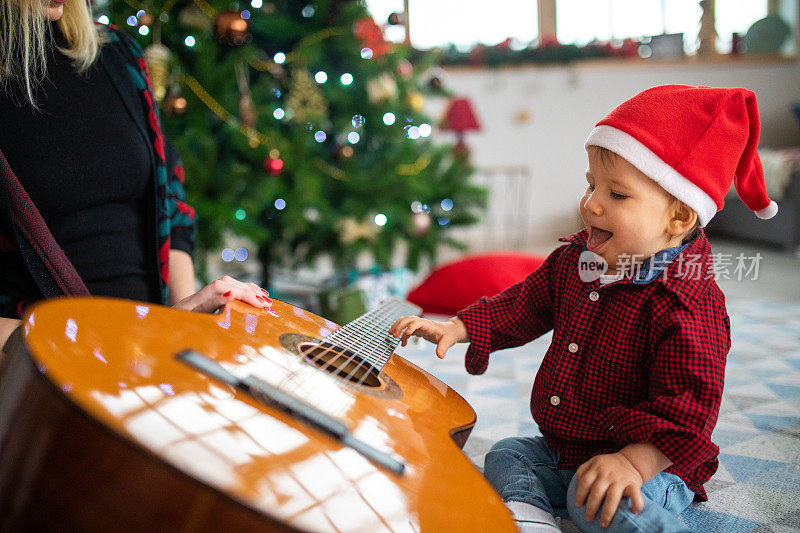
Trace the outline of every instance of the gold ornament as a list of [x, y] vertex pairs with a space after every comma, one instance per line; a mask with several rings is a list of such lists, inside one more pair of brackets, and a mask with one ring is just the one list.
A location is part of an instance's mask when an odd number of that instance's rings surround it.
[[371, 220], [360, 223], [353, 218], [348, 217], [341, 220], [338, 225], [340, 241], [344, 244], [349, 244], [360, 239], [374, 240], [381, 229]]
[[249, 128], [254, 128], [256, 124], [256, 113], [249, 87], [246, 66], [242, 63], [236, 64], [237, 80], [240, 93], [239, 108], [239, 119], [241, 124]]
[[367, 92], [369, 101], [374, 104], [378, 104], [388, 100], [394, 99], [397, 95], [398, 89], [397, 85], [393, 77], [387, 73], [383, 73], [382, 75], [372, 79], [367, 82]]
[[412, 91], [407, 94], [406, 99], [408, 104], [414, 112], [418, 113], [422, 111], [424, 104], [424, 98], [420, 92]]
[[299, 123], [303, 123], [313, 119], [327, 118], [328, 109], [327, 104], [317, 86], [311, 79], [308, 73], [302, 69], [294, 69], [292, 72], [292, 81], [287, 100], [287, 107], [291, 109], [293, 113], [292, 120]]
[[217, 39], [231, 45], [239, 45], [244, 43], [247, 39], [249, 35], [249, 21], [243, 18], [240, 12], [229, 10], [218, 14], [215, 20], [214, 26]]
[[173, 88], [166, 97], [163, 106], [164, 112], [169, 116], [178, 116], [184, 114], [187, 108], [187, 101], [178, 88]]
[[170, 50], [161, 43], [153, 43], [144, 49], [144, 57], [153, 87], [156, 99], [159, 103], [165, 98], [167, 90], [167, 83], [169, 75]]
[[192, 3], [180, 10], [177, 20], [178, 26], [189, 28], [196, 28], [205, 31], [210, 31], [214, 23], [205, 12], [198, 6]]

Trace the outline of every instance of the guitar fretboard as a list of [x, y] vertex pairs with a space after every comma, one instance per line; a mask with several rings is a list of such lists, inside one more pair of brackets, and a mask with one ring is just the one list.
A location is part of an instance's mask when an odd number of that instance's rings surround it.
[[386, 301], [377, 308], [364, 314], [327, 336], [324, 340], [340, 347], [349, 349], [365, 359], [378, 371], [382, 370], [394, 351], [400, 340], [388, 335], [388, 330], [396, 320], [405, 316], [418, 315], [421, 310], [418, 306], [397, 298], [393, 298]]

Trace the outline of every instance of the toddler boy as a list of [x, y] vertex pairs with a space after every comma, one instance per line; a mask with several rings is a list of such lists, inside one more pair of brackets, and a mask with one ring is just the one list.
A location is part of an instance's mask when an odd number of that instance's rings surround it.
[[[760, 127], [755, 95], [749, 90], [671, 85], [650, 88], [621, 104], [595, 126], [585, 144], [588, 156], [587, 187], [578, 205], [585, 229], [571, 236], [523, 281], [490, 298], [483, 297], [443, 324], [413, 316], [398, 320], [389, 331], [405, 343], [412, 334], [436, 343], [439, 358], [456, 342], [470, 342], [466, 357], [466, 371], [477, 375], [486, 371], [490, 352], [527, 343], [552, 329], [553, 339], [534, 380], [529, 406], [543, 437], [508, 437], [495, 444], [486, 456], [484, 473], [514, 514], [521, 531], [559, 531], [554, 516], [570, 517], [584, 531], [688, 531], [678, 516], [693, 500], [706, 500], [703, 486], [717, 469], [719, 448], [709, 440], [718, 416], [723, 386], [725, 359], [730, 347], [730, 328], [723, 295], [714, 280], [710, 247], [702, 229], [720, 208], [733, 180], [743, 202], [761, 218], [774, 217], [778, 206], [767, 197], [757, 149]], [[608, 266], [602, 276], [585, 265]]]

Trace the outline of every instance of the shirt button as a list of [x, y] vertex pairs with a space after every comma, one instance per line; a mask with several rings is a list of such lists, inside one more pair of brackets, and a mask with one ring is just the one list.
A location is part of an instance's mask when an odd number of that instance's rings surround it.
[[560, 404], [560, 399], [559, 397], [554, 395], [555, 396], [551, 396], [550, 401], [550, 403], [554, 406], [556, 406]]
[[568, 348], [569, 352], [574, 353], [576, 353], [577, 352], [579, 348], [577, 344], [575, 343], [570, 343], [568, 346]]
[[595, 302], [599, 299], [599, 295], [598, 292], [594, 291], [592, 291], [589, 295], [589, 299], [594, 302]]

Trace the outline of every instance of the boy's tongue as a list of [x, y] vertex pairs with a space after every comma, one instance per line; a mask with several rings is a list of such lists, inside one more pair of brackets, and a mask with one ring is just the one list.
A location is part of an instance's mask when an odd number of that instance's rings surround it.
[[587, 243], [587, 247], [591, 249], [596, 249], [608, 240], [613, 234], [609, 231], [594, 227], [591, 231], [588, 242]]

